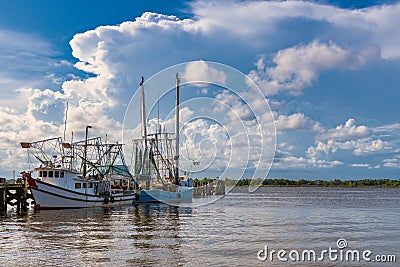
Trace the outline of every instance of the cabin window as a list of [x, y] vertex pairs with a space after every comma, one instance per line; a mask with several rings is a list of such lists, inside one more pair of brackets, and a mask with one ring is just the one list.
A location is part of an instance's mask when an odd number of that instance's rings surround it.
[[87, 188], [87, 184], [86, 183], [82, 183], [83, 187], [83, 188]]
[[43, 176], [41, 177], [47, 177], [47, 171], [43, 171]]
[[88, 188], [93, 188], [93, 183], [91, 182], [88, 183]]
[[60, 178], [64, 178], [64, 171], [61, 171], [60, 174]]
[[52, 178], [53, 176], [53, 171], [49, 171], [48, 173], [48, 177]]
[[81, 183], [75, 183], [75, 189], [80, 189], [81, 187]]
[[55, 178], [59, 178], [59, 171], [55, 171], [54, 174], [55, 174]]
[[39, 177], [42, 177], [42, 171], [39, 171]]

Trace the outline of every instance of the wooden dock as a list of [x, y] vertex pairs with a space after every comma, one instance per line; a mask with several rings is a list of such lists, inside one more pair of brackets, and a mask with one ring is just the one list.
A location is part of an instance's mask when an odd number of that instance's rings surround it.
[[193, 197], [196, 198], [217, 195], [225, 195], [225, 181], [221, 180], [217, 180], [209, 181], [205, 180], [207, 181], [194, 181], [193, 184]]
[[[30, 203], [34, 203], [33, 197], [27, 185], [26, 181], [22, 180], [18, 183], [12, 184], [7, 184], [6, 179], [4, 178], [0, 178], [0, 214], [6, 214], [8, 205], [16, 208], [16, 212], [26, 212], [28, 209]], [[31, 201], [29, 204], [29, 199]]]

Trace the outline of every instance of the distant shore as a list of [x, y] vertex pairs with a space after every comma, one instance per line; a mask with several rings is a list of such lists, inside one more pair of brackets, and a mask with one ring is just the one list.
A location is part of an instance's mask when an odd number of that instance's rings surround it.
[[[400, 179], [371, 179], [349, 180], [342, 180], [338, 179], [330, 180], [309, 180], [301, 179], [297, 180], [287, 179], [280, 178], [280, 179], [251, 179], [245, 179], [237, 180], [233, 179], [225, 178], [225, 186], [231, 187], [232, 186], [249, 186], [250, 184], [253, 186], [278, 187], [335, 187], [358, 188], [400, 188]], [[204, 184], [211, 183], [217, 179], [210, 178], [204, 178], [200, 180], [195, 178], [194, 183], [199, 185]]]

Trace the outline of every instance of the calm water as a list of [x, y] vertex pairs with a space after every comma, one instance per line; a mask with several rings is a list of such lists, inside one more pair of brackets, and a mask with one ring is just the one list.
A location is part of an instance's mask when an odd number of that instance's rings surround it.
[[264, 261], [257, 260], [257, 252], [267, 245], [269, 249], [299, 250], [312, 249], [318, 252], [329, 247], [336, 248], [336, 240], [344, 237], [348, 243], [348, 248], [362, 250], [370, 249], [375, 254], [396, 254], [398, 263], [343, 263], [326, 260], [314, 264], [314, 266], [400, 266], [400, 189], [346, 189], [324, 188], [261, 188], [256, 193], [248, 194], [245, 188], [237, 189], [210, 205], [193, 208], [180, 208], [159, 204], [120, 207], [111, 209], [97, 209], [30, 212], [23, 217], [9, 211], [8, 217], [0, 219], [0, 266], [256, 266], [298, 266], [307, 264], [296, 262]]

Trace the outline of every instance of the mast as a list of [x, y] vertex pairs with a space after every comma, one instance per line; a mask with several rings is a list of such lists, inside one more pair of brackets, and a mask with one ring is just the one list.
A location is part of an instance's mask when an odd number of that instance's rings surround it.
[[144, 79], [142, 76], [142, 79], [140, 83], [141, 97], [141, 112], [142, 120], [141, 118], [142, 128], [142, 135], [144, 139], [144, 149], [145, 149], [147, 141], [147, 136], [146, 119], [145, 102], [144, 83]]
[[179, 94], [179, 85], [180, 81], [177, 72], [176, 77], [176, 98], [175, 117], [175, 130], [176, 140], [175, 155], [174, 160], [175, 158], [175, 184], [178, 185], [179, 185], [179, 101], [180, 103]]
[[92, 126], [88, 126], [90, 125], [86, 126], [85, 137], [84, 155], [84, 159], [83, 172], [83, 178], [86, 178], [87, 162], [87, 150], [88, 134], [88, 129], [91, 128], [92, 128]]
[[[157, 134], [161, 134], [160, 116], [160, 109], [159, 104], [160, 96], [158, 91], [157, 106], [157, 113], [158, 123], [156, 132]], [[156, 136], [157, 138], [157, 135]]]

